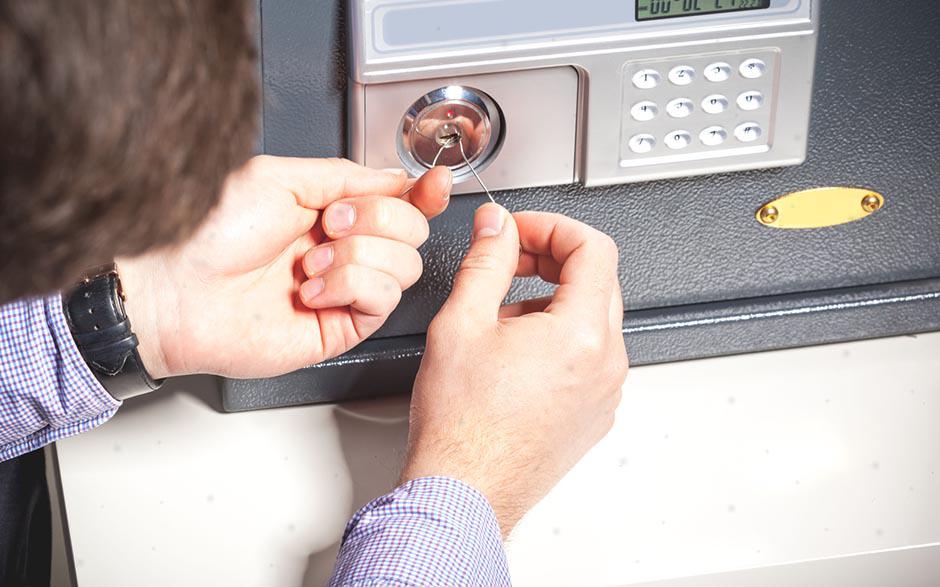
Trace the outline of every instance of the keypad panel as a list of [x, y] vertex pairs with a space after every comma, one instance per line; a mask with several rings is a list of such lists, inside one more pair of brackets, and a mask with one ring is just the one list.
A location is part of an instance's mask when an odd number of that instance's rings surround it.
[[672, 57], [656, 60], [631, 61], [624, 65], [620, 160], [622, 167], [650, 166], [680, 161], [729, 157], [741, 154], [766, 151], [770, 148], [776, 100], [776, 73], [778, 66], [778, 51], [770, 49]]

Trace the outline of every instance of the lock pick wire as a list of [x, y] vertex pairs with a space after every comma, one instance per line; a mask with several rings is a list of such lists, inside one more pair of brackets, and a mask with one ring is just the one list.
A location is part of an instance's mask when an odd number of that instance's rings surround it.
[[[477, 172], [467, 157], [463, 145], [462, 137], [461, 135], [457, 143], [465, 164], [469, 169], [491, 202], [495, 204], [497, 203]], [[431, 168], [435, 167], [440, 157], [444, 150], [453, 146], [453, 142], [450, 145], [442, 144], [435, 156], [431, 164]], [[400, 197], [407, 195], [413, 188], [417, 184], [412, 184], [402, 193]]]
[[492, 203], [496, 204], [495, 200], [486, 186], [472, 165], [469, 161], [465, 153], [462, 142], [462, 135], [458, 143], [460, 150], [461, 155], [463, 158], [465, 163], [472, 173], [486, 194], [489, 199]]
[[[443, 152], [447, 147], [443, 144], [439, 149], [432, 162], [429, 170], [435, 167], [439, 158]], [[406, 189], [399, 197], [403, 197], [412, 191], [416, 183], [414, 183]]]

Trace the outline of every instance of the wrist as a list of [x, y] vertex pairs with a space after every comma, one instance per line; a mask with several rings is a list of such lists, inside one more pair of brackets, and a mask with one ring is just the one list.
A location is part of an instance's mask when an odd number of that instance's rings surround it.
[[166, 336], [162, 333], [167, 331], [166, 317], [160, 312], [155, 277], [162, 274], [145, 256], [131, 259], [120, 259], [116, 262], [124, 296], [124, 307], [132, 329], [139, 342], [137, 349], [144, 367], [153, 379], [161, 379], [179, 374], [167, 352]]
[[504, 539], [523, 515], [517, 499], [498, 490], [501, 484], [491, 479], [488, 482], [486, 473], [471, 465], [464, 467], [448, 458], [427, 460], [411, 455], [406, 461], [399, 483], [403, 484], [422, 478], [433, 478], [442, 477], [457, 480], [470, 487], [482, 495], [492, 508]]

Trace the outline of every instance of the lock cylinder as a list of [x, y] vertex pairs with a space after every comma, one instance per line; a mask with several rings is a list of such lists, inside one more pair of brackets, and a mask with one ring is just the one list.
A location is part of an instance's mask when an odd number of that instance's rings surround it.
[[455, 184], [474, 178], [470, 165], [478, 172], [486, 168], [497, 155], [503, 142], [505, 125], [501, 110], [494, 100], [487, 94], [477, 89], [458, 85], [450, 85], [433, 90], [419, 98], [407, 109], [400, 122], [397, 134], [397, 148], [399, 157], [406, 170], [413, 176], [419, 176], [435, 165], [444, 165], [452, 170]]

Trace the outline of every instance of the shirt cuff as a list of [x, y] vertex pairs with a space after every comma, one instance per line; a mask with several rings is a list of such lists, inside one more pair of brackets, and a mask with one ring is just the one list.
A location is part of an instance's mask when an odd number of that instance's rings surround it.
[[0, 355], [4, 359], [0, 368], [0, 391], [4, 392], [0, 406], [0, 418], [4, 425], [0, 437], [0, 461], [15, 457], [65, 437], [87, 431], [108, 420], [121, 404], [104, 390], [80, 354], [66, 322], [60, 295], [22, 299], [0, 307]]
[[489, 503], [479, 491], [460, 481], [445, 477], [426, 477], [409, 481], [388, 494], [374, 500], [358, 511], [347, 524], [330, 587], [376, 587], [380, 586], [413, 587], [433, 585], [463, 586], [510, 586], [510, 580], [498, 522]]

